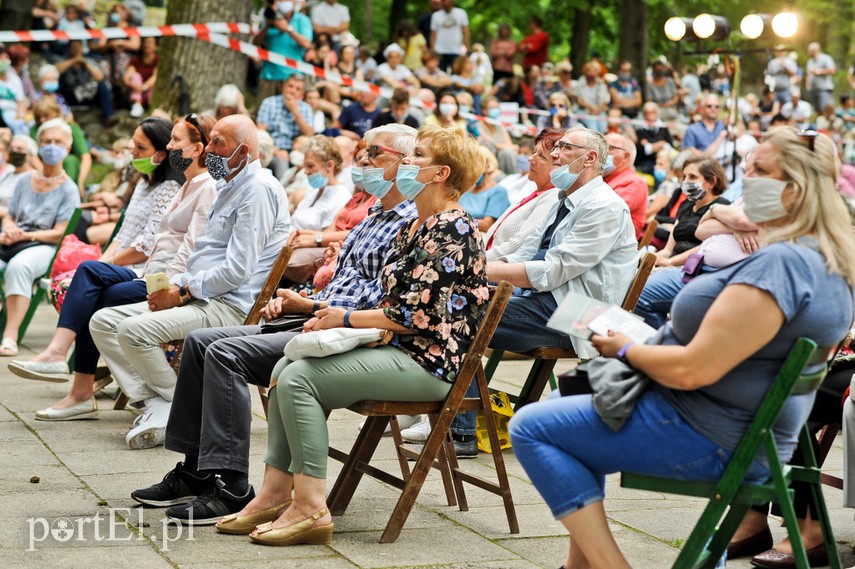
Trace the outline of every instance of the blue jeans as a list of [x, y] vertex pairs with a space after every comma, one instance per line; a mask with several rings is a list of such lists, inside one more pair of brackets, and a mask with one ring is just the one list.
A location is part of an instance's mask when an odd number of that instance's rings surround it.
[[[591, 395], [552, 397], [547, 401], [530, 404], [517, 411], [509, 426], [510, 437], [517, 457], [557, 520], [604, 498], [605, 475], [622, 471], [686, 480], [715, 480], [721, 476], [732, 454], [694, 430], [655, 389], [649, 389], [637, 400], [635, 408], [624, 426], [617, 432], [612, 431], [600, 418], [594, 409]], [[755, 461], [749, 469], [746, 480], [759, 482], [768, 480], [768, 470]]]
[[[685, 285], [681, 282], [684, 274], [680, 269], [667, 269], [651, 274], [644, 288], [634, 311], [636, 315], [641, 316], [648, 325], [657, 329], [666, 323], [674, 300], [677, 295]], [[702, 266], [702, 273], [715, 272], [716, 268], [706, 265]]]
[[137, 281], [135, 272], [125, 267], [94, 261], [84, 261], [78, 268], [67, 291], [60, 315], [57, 327], [71, 330], [76, 333], [74, 372], [91, 374], [95, 372], [100, 354], [92, 338], [89, 327], [89, 322], [93, 314], [101, 308], [141, 302], [146, 299], [146, 286], [144, 281]]
[[569, 336], [546, 327], [546, 323], [557, 308], [557, 303], [551, 293], [535, 293], [530, 290], [524, 290], [516, 289], [509, 301], [498, 327], [495, 332], [490, 344], [490, 348], [518, 352], [523, 352], [542, 347], [553, 347], [572, 348]]

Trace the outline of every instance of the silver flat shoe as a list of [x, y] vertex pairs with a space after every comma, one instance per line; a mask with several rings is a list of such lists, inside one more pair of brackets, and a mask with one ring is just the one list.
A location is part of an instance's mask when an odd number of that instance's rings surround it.
[[35, 417], [37, 420], [48, 421], [63, 421], [87, 419], [98, 419], [98, 410], [97, 403], [93, 396], [88, 399], [75, 405], [66, 408], [58, 409], [51, 407], [37, 411]]
[[12, 360], [8, 365], [8, 369], [15, 375], [23, 378], [58, 383], [69, 381], [69, 374], [68, 365], [65, 361], [53, 362], [39, 362], [16, 360]]

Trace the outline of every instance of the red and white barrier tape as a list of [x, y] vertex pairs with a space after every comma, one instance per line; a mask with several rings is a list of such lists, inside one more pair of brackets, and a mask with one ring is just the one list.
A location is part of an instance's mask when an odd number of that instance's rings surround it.
[[309, 63], [285, 57], [277, 53], [261, 48], [252, 44], [219, 34], [199, 34], [198, 39], [236, 51], [248, 56], [289, 68], [314, 77], [350, 87], [360, 91], [370, 91], [386, 97], [391, 97], [392, 93], [391, 89], [381, 87], [362, 81], [343, 76], [337, 72], [326, 72], [323, 68], [315, 66]]
[[216, 23], [181, 24], [158, 26], [126, 27], [128, 28], [114, 27], [67, 31], [42, 30], [22, 31], [0, 31], [0, 42], [10, 43], [25, 42], [42, 42], [99, 39], [117, 39], [135, 37], [160, 37], [175, 36], [194, 37], [216, 33], [252, 34], [253, 30], [250, 24], [229, 22], [220, 22]]

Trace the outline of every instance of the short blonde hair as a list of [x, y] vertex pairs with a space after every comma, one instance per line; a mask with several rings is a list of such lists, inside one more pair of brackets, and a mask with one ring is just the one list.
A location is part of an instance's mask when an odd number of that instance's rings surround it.
[[780, 153], [779, 164], [793, 186], [796, 198], [791, 208], [791, 221], [784, 225], [766, 228], [761, 231], [761, 240], [766, 244], [781, 242], [794, 242], [801, 237], [811, 235], [815, 237], [829, 272], [841, 274], [850, 285], [855, 285], [855, 246], [852, 242], [852, 229], [849, 215], [836, 185], [837, 174], [836, 149], [831, 139], [823, 134], [817, 134], [811, 145], [791, 127], [777, 127], [769, 130], [763, 139], [763, 143], [771, 143]]
[[494, 173], [498, 168], [498, 161], [495, 155], [487, 148], [483, 146], [480, 146], [479, 150], [485, 164], [485, 171], [486, 175], [490, 175]]
[[424, 140], [430, 144], [434, 165], [442, 165], [450, 167], [450, 173], [445, 183], [453, 198], [457, 199], [464, 193], [472, 188], [483, 172], [484, 161], [480, 153], [480, 147], [476, 140], [459, 129], [448, 129], [435, 125], [425, 125], [419, 131], [417, 142]]
[[334, 174], [337, 175], [341, 173], [343, 161], [338, 144], [332, 138], [322, 135], [316, 135], [309, 138], [303, 145], [301, 149], [304, 155], [312, 152], [325, 164], [330, 161], [335, 162], [334, 170]]

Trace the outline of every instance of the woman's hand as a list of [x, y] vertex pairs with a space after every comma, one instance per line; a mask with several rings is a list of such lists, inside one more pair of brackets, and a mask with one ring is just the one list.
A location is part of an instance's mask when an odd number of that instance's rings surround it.
[[[328, 307], [320, 310], [315, 313], [316, 317], [315, 321], [310, 330], [321, 330], [335, 328], [344, 327], [344, 316], [347, 311], [346, 309], [338, 307]], [[305, 324], [308, 326], [309, 322]]]
[[733, 235], [739, 244], [743, 252], [747, 254], [751, 254], [759, 249], [760, 245], [758, 239], [758, 233], [754, 231], [743, 232], [745, 231], [734, 230]]
[[311, 248], [318, 247], [316, 239], [316, 235], [322, 235], [322, 232], [311, 230], [299, 230], [291, 237], [289, 245], [293, 248]]
[[11, 245], [20, 241], [23, 240], [25, 232], [12, 222], [4, 228], [3, 232], [0, 236], [4, 245]]
[[[655, 266], [660, 267], [669, 267], [673, 265], [669, 254], [662, 252], [656, 253]], [[660, 253], [665, 253], [661, 255]]]
[[631, 338], [625, 334], [609, 331], [608, 336], [593, 335], [591, 341], [594, 347], [602, 356], [607, 357], [614, 358], [621, 347], [628, 343], [632, 342]]

